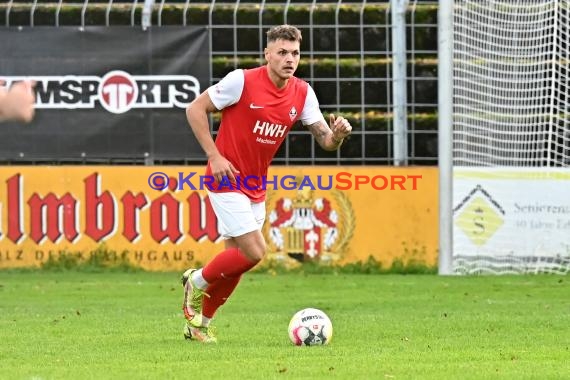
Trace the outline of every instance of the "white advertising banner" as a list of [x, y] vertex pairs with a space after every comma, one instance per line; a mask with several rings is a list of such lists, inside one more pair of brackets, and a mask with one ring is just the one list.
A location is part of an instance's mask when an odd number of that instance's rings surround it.
[[515, 168], [455, 168], [453, 175], [453, 236], [454, 256], [478, 256], [554, 258], [566, 259], [570, 258], [570, 168], [555, 169]]

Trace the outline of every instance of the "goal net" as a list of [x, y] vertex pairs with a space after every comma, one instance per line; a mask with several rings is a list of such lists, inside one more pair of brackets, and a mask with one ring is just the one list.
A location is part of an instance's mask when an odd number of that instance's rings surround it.
[[455, 0], [453, 12], [453, 135], [452, 141], [453, 165], [452, 171], [453, 231], [452, 269], [456, 273], [568, 273], [570, 269], [570, 66], [570, 23], [569, 0]]

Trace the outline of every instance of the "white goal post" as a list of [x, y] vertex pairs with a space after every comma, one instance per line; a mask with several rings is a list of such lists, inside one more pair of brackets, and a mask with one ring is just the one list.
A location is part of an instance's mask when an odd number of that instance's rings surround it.
[[440, 178], [440, 237], [439, 274], [532, 273], [570, 273], [570, 0], [441, 0], [439, 4], [438, 24], [439, 60], [439, 156]]

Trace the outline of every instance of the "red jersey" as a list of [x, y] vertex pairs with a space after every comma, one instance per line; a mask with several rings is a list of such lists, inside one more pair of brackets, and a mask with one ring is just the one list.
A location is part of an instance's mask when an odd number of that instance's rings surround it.
[[[277, 151], [304, 108], [308, 89], [308, 84], [304, 81], [292, 76], [285, 87], [280, 89], [275, 86], [269, 77], [267, 67], [263, 66], [254, 69], [243, 70], [244, 80], [242, 93], [237, 102], [227, 107], [223, 108], [220, 128], [215, 143], [220, 153], [240, 172], [237, 184], [231, 187], [223, 181], [207, 188], [213, 192], [241, 191], [253, 202], [261, 202], [265, 200], [266, 187], [263, 180], [267, 175], [268, 168]], [[208, 177], [212, 175], [209, 162], [205, 172]]]

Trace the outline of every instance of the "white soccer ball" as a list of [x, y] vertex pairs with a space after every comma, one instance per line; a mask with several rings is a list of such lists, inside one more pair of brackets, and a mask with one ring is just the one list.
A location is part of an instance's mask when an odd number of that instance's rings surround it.
[[292, 343], [298, 346], [307, 345], [307, 346], [320, 345], [325, 345], [329, 343], [333, 334], [333, 329], [331, 321], [327, 315], [321, 310], [313, 308], [307, 308], [297, 312], [291, 319], [288, 328], [289, 337]]

